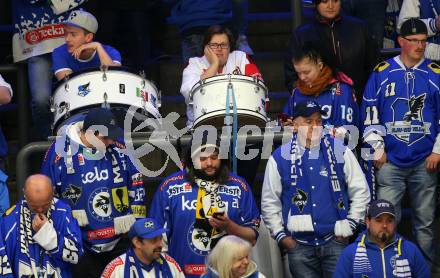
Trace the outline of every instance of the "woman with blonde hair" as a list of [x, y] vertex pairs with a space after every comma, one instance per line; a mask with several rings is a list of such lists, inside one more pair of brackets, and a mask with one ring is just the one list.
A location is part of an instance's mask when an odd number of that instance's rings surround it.
[[262, 273], [258, 272], [256, 263], [250, 259], [251, 245], [249, 242], [234, 235], [229, 235], [220, 239], [218, 243], [207, 257], [207, 273], [201, 276], [204, 278], [266, 278]]

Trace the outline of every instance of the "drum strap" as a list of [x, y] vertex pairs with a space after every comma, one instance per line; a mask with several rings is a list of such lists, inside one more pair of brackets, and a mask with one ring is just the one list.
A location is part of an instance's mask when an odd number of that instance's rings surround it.
[[[233, 89], [233, 85], [230, 81], [227, 88], [226, 101], [226, 121], [227, 127], [228, 141], [230, 141], [230, 124], [231, 126], [230, 119], [231, 121], [230, 114], [230, 110], [232, 107], [233, 113], [233, 140], [231, 154], [232, 170], [235, 175], [237, 172], [237, 160], [236, 155], [237, 131], [238, 128], [237, 123], [237, 111], [235, 94]], [[232, 106], [231, 108], [230, 102], [230, 98], [232, 98]]]

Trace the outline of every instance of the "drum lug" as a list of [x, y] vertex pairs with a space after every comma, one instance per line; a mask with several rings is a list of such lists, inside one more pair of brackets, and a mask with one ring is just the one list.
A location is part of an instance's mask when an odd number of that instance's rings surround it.
[[255, 86], [254, 91], [256, 92], [254, 93], [259, 93], [260, 89], [260, 87], [259, 86]]
[[102, 105], [103, 109], [104, 108], [110, 109], [110, 107], [107, 101], [108, 100], [108, 96], [106, 92], [104, 92], [103, 97], [104, 101]]
[[203, 88], [200, 89], [200, 94], [205, 95], [205, 89]]
[[102, 79], [104, 82], [107, 81], [107, 77], [106, 73], [108, 69], [108, 66], [106, 65], [101, 65], [101, 66], [100, 68], [103, 73], [102, 78]]
[[67, 74], [64, 78], [64, 83], [65, 81], [64, 87], [65, 91], [69, 91], [69, 86], [68, 82], [70, 78], [69, 74], [68, 76]]
[[206, 114], [206, 109], [204, 108], [201, 109], [202, 114]]
[[53, 97], [50, 97], [50, 110], [53, 114], [56, 110], [56, 106], [55, 106]]
[[157, 95], [158, 97], [156, 104], [157, 102], [157, 108], [161, 108], [161, 102], [162, 102], [161, 98], [162, 100], [161, 91], [159, 90]]

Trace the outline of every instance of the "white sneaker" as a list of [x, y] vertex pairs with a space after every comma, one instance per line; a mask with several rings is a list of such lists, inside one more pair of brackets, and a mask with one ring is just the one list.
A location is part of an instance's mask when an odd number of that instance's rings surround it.
[[254, 55], [254, 53], [252, 49], [248, 43], [246, 35], [239, 35], [237, 40], [236, 42], [236, 46], [237, 50], [243, 51], [249, 55]]

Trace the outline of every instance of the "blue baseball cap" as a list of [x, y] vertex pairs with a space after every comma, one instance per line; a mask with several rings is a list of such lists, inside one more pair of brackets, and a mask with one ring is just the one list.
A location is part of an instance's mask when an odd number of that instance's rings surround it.
[[120, 138], [124, 137], [124, 130], [119, 127], [116, 124], [115, 118], [113, 114], [110, 110], [103, 108], [92, 108], [87, 114], [84, 120], [83, 125], [83, 129], [84, 131], [88, 130], [91, 126], [97, 126], [106, 127], [108, 132], [107, 137], [112, 139], [116, 141]]
[[386, 200], [382, 199], [378, 199], [371, 202], [368, 208], [368, 210], [367, 215], [371, 217], [376, 218], [383, 214], [389, 214], [395, 217], [395, 212], [394, 207], [392, 203]]
[[293, 115], [293, 119], [294, 119], [300, 116], [304, 117], [308, 117], [317, 112], [318, 112], [322, 115], [326, 115], [325, 111], [321, 109], [320, 105], [317, 102], [313, 101], [304, 101], [296, 104], [294, 108]]
[[158, 224], [156, 220], [152, 218], [145, 218], [137, 220], [134, 224], [133, 224], [128, 233], [128, 237], [131, 239], [135, 237], [136, 236], [141, 238], [148, 239], [154, 238], [168, 231], [168, 229], [164, 228]]

